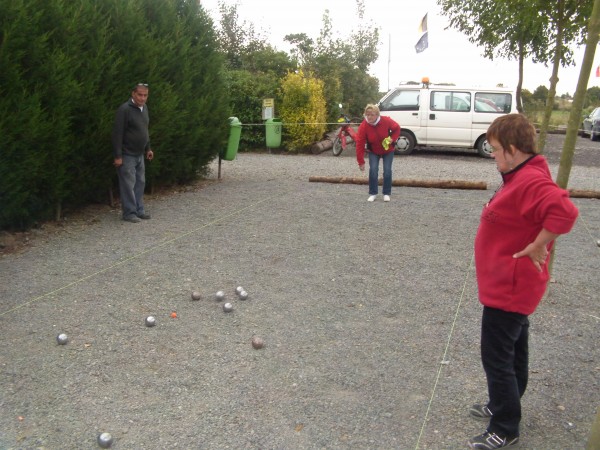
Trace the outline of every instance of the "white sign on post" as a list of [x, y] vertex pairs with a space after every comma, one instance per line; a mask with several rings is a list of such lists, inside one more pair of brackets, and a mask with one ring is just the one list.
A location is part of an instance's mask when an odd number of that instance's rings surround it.
[[266, 98], [268, 99], [263, 99], [262, 112], [262, 119], [265, 120], [272, 119], [274, 116], [274, 99], [272, 98]]

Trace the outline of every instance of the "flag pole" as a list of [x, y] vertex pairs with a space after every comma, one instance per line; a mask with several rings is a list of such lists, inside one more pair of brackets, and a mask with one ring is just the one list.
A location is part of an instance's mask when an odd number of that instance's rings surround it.
[[388, 55], [387, 74], [387, 91], [391, 90], [390, 89], [390, 72], [391, 52], [391, 33], [389, 33], [388, 38]]

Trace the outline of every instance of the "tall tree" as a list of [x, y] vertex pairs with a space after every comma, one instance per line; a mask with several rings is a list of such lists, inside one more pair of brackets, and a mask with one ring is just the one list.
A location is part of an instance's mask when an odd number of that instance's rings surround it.
[[442, 13], [449, 18], [450, 26], [467, 35], [469, 41], [481, 47], [486, 58], [501, 57], [518, 60], [517, 109], [523, 112], [521, 93], [523, 82], [524, 62], [527, 57], [539, 54], [548, 46], [548, 38], [545, 32], [547, 18], [539, 13], [536, 2], [529, 0], [507, 0], [502, 2], [494, 0], [438, 0], [438, 4], [442, 7]]
[[572, 64], [572, 52], [571, 47], [572, 43], [580, 44], [586, 30], [586, 26], [590, 16], [593, 3], [593, 0], [539, 0], [540, 13], [548, 17], [546, 33], [553, 44], [549, 55], [542, 48], [540, 54], [535, 55], [537, 60], [545, 63], [552, 59], [552, 70], [546, 103], [538, 140], [538, 149], [543, 152], [545, 145], [549, 124], [553, 109], [556, 92], [556, 86], [559, 80], [558, 73], [561, 65], [566, 66]]

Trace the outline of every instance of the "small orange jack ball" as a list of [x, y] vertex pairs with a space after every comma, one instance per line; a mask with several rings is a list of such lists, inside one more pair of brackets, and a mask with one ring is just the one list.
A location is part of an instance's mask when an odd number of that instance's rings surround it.
[[176, 312], [172, 312], [170, 315], [170, 317], [174, 319], [177, 318], [177, 314]]

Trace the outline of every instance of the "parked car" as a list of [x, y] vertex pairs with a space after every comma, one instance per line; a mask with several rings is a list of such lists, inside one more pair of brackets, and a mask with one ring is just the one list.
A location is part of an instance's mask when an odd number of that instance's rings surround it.
[[401, 85], [388, 92], [378, 103], [382, 115], [391, 117], [400, 124], [402, 131], [395, 148], [395, 154], [409, 154], [417, 147], [457, 147], [475, 149], [483, 157], [491, 157], [491, 149], [486, 138], [486, 130], [496, 117], [506, 114], [516, 112], [515, 92], [510, 88], [474, 88], [431, 84], [425, 78], [422, 85]]
[[591, 140], [595, 141], [600, 139], [600, 107], [596, 107], [590, 115], [584, 118], [581, 129], [581, 136], [589, 136]]

